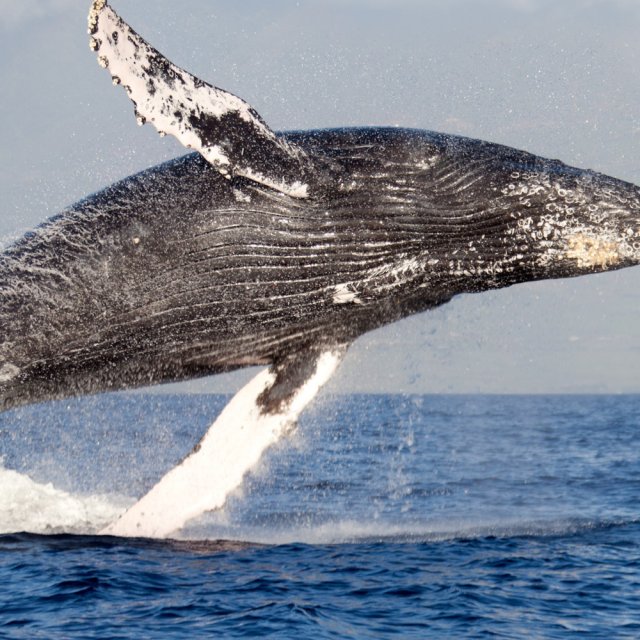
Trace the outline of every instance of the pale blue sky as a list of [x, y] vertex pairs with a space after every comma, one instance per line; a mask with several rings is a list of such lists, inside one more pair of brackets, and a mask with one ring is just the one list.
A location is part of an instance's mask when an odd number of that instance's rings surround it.
[[[205, 0], [114, 0], [113, 5], [127, 21], [176, 63], [248, 100], [275, 129], [380, 124], [434, 129], [492, 140], [640, 183], [640, 2], [625, 0], [323, 0], [227, 1]], [[602, 276], [521, 286], [488, 294], [461, 297], [449, 305], [366, 336], [357, 343], [332, 385], [334, 389], [423, 392], [640, 392], [640, 268]], [[0, 0], [0, 194], [0, 236], [6, 241], [79, 198], [133, 172], [184, 152], [171, 139], [160, 140], [150, 127], [137, 128], [125, 92], [114, 88], [88, 48], [85, 0]], [[230, 381], [225, 377], [189, 388], [226, 389]]]

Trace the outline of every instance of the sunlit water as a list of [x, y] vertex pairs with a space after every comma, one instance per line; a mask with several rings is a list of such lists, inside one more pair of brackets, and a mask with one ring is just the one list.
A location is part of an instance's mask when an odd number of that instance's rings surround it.
[[0, 613], [0, 638], [183, 638], [187, 637], [366, 638], [499, 637], [503, 638], [640, 637], [640, 397], [348, 396], [322, 399], [306, 414], [294, 436], [272, 450], [221, 512], [209, 514], [183, 531], [177, 541], [118, 540], [94, 535], [190, 450], [227, 399], [219, 396], [118, 395], [18, 410], [0, 416]]

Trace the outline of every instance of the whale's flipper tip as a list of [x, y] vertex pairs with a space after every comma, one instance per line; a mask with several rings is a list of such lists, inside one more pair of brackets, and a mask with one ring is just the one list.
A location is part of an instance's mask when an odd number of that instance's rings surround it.
[[95, 0], [91, 5], [88, 21], [91, 49], [97, 54], [99, 63], [111, 73], [114, 84], [123, 86], [134, 105], [138, 124], [152, 123], [161, 135], [172, 134], [186, 147], [197, 151], [226, 178], [240, 176], [293, 197], [302, 198], [309, 196], [306, 174], [307, 158], [302, 150], [274, 133], [251, 106], [237, 96], [213, 86], [176, 66], [150, 45], [125, 22], [118, 15], [105, 0]]

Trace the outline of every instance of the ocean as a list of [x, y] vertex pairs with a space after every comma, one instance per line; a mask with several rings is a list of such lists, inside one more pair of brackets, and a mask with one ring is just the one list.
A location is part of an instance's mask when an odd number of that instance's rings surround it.
[[140, 394], [107, 395], [24, 408], [0, 414], [0, 638], [296, 638], [640, 638], [640, 396], [478, 396], [324, 395], [305, 413], [295, 433], [272, 448], [220, 511], [205, 515], [171, 540], [117, 539], [96, 534], [191, 449], [229, 398], [217, 395]]

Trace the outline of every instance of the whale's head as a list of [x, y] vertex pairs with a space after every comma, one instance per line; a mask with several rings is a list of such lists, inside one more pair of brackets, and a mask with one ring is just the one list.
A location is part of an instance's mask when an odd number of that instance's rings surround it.
[[579, 170], [548, 161], [545, 171], [516, 171], [511, 174], [512, 181], [503, 189], [512, 200], [517, 216], [515, 224], [510, 227], [509, 234], [516, 244], [522, 243], [535, 257], [535, 263], [543, 275], [549, 277], [577, 276], [619, 269], [640, 264], [640, 190], [635, 185], [593, 172]]
[[483, 291], [529, 281], [586, 275], [640, 264], [640, 189], [633, 184], [500, 145], [438, 133], [397, 129], [361, 129], [316, 134], [338, 157], [345, 168], [335, 200], [342, 216], [361, 240], [357, 255], [363, 260], [369, 247], [371, 262], [360, 277], [346, 276], [334, 290], [336, 304], [364, 307], [377, 301], [384, 310], [381, 321], [396, 308], [398, 317], [440, 304], [457, 294]]
[[[640, 264], [640, 187], [587, 169], [583, 170], [500, 145], [440, 134], [417, 133], [407, 142], [403, 140], [395, 159], [401, 159], [405, 168], [392, 185], [385, 187], [386, 197], [395, 199], [403, 209], [406, 220], [411, 211], [414, 218], [413, 231], [420, 225], [423, 235], [421, 253], [411, 257], [425, 274], [425, 288], [444, 280], [449, 291], [458, 293], [498, 288], [525, 281], [578, 276], [624, 268]], [[388, 163], [390, 154], [384, 154], [382, 162]]]

